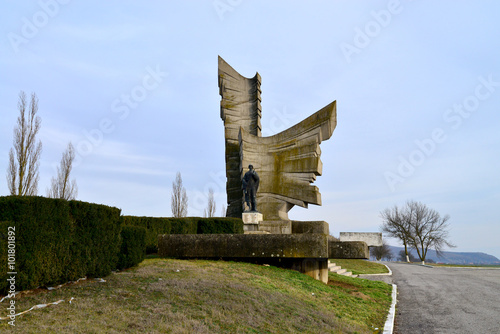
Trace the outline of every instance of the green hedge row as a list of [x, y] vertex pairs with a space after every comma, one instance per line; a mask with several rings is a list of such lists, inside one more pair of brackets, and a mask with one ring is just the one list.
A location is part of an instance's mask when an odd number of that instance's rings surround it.
[[[111, 270], [116, 268], [121, 240], [120, 236], [121, 222], [119, 209], [107, 206], [76, 201], [69, 201], [39, 197], [26, 197], [9, 196], [0, 198], [0, 293], [5, 293], [8, 289], [6, 280], [10, 275], [6, 274], [15, 270], [15, 286], [17, 291], [58, 284], [86, 276], [91, 277], [102, 277], [110, 274]], [[10, 259], [14, 267], [9, 267], [8, 255], [12, 255]]]
[[124, 225], [121, 231], [121, 247], [118, 260], [117, 269], [122, 269], [129, 268], [138, 264], [144, 260], [146, 252], [146, 231], [145, 227]]
[[49, 286], [75, 280], [81, 277], [103, 277], [109, 275], [112, 270], [127, 268], [139, 263], [144, 259], [145, 253], [157, 253], [158, 234], [189, 234], [228, 233], [232, 234], [243, 233], [243, 224], [240, 218], [163, 218], [120, 216], [120, 210], [114, 207], [77, 201], [69, 201], [42, 197], [14, 196], [0, 197], [0, 294], [4, 294], [9, 290], [10, 282], [6, 280], [15, 273], [15, 287], [17, 292], [42, 286]]
[[211, 218], [187, 217], [181, 218], [162, 218], [148, 217], [126, 216], [122, 216], [122, 224], [126, 225], [141, 226], [146, 228], [146, 250], [147, 254], [156, 253], [158, 250], [157, 245], [158, 239], [158, 235], [163, 234], [239, 234], [243, 233], [243, 223], [241, 219], [237, 218], [227, 218], [223, 217]]

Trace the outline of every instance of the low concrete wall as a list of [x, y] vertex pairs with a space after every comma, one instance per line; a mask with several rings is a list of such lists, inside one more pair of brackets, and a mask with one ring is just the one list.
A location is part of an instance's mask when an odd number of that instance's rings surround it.
[[328, 246], [329, 259], [369, 259], [369, 250], [367, 245], [365, 242], [353, 241], [349, 242], [329, 241]]
[[318, 234], [299, 234], [295, 235], [271, 234], [258, 235], [246, 234], [219, 234], [189, 235], [171, 234], [169, 235], [160, 235], [158, 241], [159, 254], [161, 257], [192, 258], [223, 258], [228, 257], [235, 258], [239, 257], [246, 258], [258, 258], [267, 257], [271, 258], [275, 257], [280, 258], [328, 258], [328, 243], [326, 235]]
[[292, 234], [314, 233], [321, 234], [329, 234], [329, 225], [327, 222], [323, 221], [292, 221]]
[[366, 243], [369, 247], [376, 246], [382, 246], [382, 233], [378, 233], [354, 232], [340, 232], [340, 241], [362, 241]]

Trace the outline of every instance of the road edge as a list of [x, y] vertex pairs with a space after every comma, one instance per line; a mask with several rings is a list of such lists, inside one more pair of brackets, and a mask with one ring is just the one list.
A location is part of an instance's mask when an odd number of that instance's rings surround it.
[[392, 303], [390, 308], [389, 311], [386, 322], [384, 327], [383, 334], [392, 334], [394, 329], [395, 313], [396, 306], [397, 302], [397, 286], [396, 284], [392, 284]]

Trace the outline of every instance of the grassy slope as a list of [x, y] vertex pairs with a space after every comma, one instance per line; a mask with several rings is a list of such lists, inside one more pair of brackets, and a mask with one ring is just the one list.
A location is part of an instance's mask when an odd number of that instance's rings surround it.
[[[16, 301], [17, 312], [22, 311], [34, 305], [75, 297], [71, 304], [66, 302], [46, 308], [32, 311], [17, 318], [14, 329], [5, 321], [0, 322], [0, 332], [7, 329], [14, 333], [186, 333], [373, 333], [375, 328], [382, 328], [390, 302], [390, 286], [383, 283], [332, 275], [330, 284], [326, 285], [298, 272], [276, 268], [242, 263], [215, 261], [193, 261], [162, 259], [147, 259], [137, 267], [130, 270], [110, 275], [104, 283], [89, 282], [65, 287], [57, 290], [24, 296]], [[1, 304], [1, 316], [5, 316], [8, 300]]]
[[346, 269], [356, 275], [359, 274], [373, 274], [388, 273], [388, 268], [384, 265], [379, 263], [362, 260], [338, 259], [330, 259], [330, 262], [335, 263], [340, 266], [344, 269]]

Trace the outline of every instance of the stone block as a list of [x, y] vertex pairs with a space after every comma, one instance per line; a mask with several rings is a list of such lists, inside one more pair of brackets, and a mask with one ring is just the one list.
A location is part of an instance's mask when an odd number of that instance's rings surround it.
[[328, 234], [329, 232], [329, 225], [327, 222], [323, 221], [292, 221], [292, 234], [311, 233]]
[[259, 225], [259, 230], [264, 231], [266, 231], [272, 234], [291, 234], [292, 232], [292, 222], [288, 220], [273, 220], [271, 221], [262, 221]]
[[364, 242], [356, 241], [344, 242], [328, 241], [328, 253], [330, 259], [369, 259], [369, 250], [367, 244]]
[[242, 217], [243, 223], [246, 224], [258, 224], [263, 220], [263, 216], [262, 213], [256, 212], [243, 212]]
[[369, 247], [376, 246], [382, 246], [382, 233], [370, 232], [340, 232], [340, 241], [362, 241], [366, 243]]

